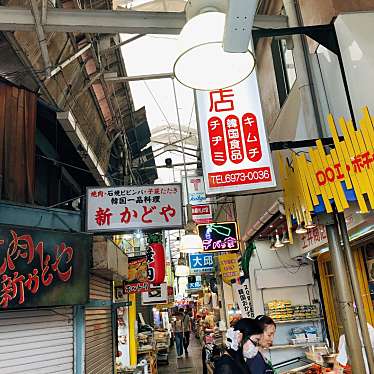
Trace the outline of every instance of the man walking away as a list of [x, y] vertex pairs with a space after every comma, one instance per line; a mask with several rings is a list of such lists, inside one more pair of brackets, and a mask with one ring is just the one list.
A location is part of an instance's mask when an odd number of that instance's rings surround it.
[[178, 312], [176, 315], [176, 319], [173, 323], [173, 329], [175, 340], [176, 346], [177, 358], [179, 358], [183, 357], [183, 313]]
[[[191, 318], [189, 314], [190, 314], [188, 310], [187, 309], [183, 316], [183, 321], [184, 335], [183, 344], [186, 357], [188, 354], [188, 348], [190, 341], [190, 336], [192, 329], [192, 322]], [[180, 312], [183, 313], [183, 309], [181, 307]]]

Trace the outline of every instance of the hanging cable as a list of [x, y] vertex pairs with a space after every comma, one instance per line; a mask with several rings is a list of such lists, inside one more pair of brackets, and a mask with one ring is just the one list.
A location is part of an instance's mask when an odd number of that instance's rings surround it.
[[[169, 127], [170, 129], [171, 127], [171, 125], [166, 115], [161, 107], [161, 106], [158, 102], [152, 91], [146, 82], [147, 81], [143, 81], [143, 83], [149, 92], [155, 103], [158, 108], [166, 121]], [[178, 107], [177, 109], [177, 114], [179, 117]]]
[[[86, 169], [70, 164], [45, 156], [44, 156], [40, 154], [35, 155], [40, 158], [42, 158], [52, 162], [56, 165], [61, 165], [72, 168], [73, 169], [85, 172], [89, 174], [94, 178], [92, 175], [92, 172]], [[114, 180], [121, 181], [121, 179], [110, 176]], [[102, 177], [106, 177], [106, 175], [97, 173]]]
[[187, 133], [189, 133], [190, 128], [192, 121], [192, 119], [194, 111], [195, 106], [195, 102], [193, 101], [192, 107], [190, 115], [189, 124], [188, 123]]

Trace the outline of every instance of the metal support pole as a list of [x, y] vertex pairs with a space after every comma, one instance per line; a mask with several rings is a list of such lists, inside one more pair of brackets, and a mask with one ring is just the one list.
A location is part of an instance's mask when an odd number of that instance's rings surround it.
[[361, 341], [359, 335], [353, 308], [353, 302], [350, 290], [349, 280], [344, 259], [344, 255], [340, 243], [339, 234], [337, 224], [335, 219], [331, 219], [326, 223], [326, 228], [333, 270], [335, 276], [338, 298], [340, 314], [342, 318], [342, 321], [352, 369], [354, 374], [361, 374], [365, 373], [365, 366], [361, 347], [362, 347]]
[[337, 218], [343, 243], [347, 263], [349, 272], [356, 305], [361, 329], [361, 333], [363, 342], [365, 348], [368, 365], [371, 373], [374, 373], [374, 358], [373, 349], [368, 329], [366, 317], [359, 284], [354, 260], [350, 246], [348, 233], [344, 215], [343, 213], [337, 213]]
[[229, 326], [229, 320], [228, 322], [226, 311], [227, 313], [227, 308], [225, 300], [224, 289], [223, 280], [221, 276], [218, 276], [217, 278], [217, 282], [218, 288], [217, 286], [218, 295], [217, 293], [218, 299], [218, 301], [221, 301], [220, 314], [220, 320], [224, 322], [225, 324], [226, 329], [227, 329], [231, 326]]

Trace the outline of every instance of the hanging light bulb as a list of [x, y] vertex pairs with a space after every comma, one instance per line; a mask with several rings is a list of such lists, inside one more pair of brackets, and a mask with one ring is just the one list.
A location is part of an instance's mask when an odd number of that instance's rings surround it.
[[298, 226], [295, 232], [297, 233], [295, 234], [303, 234], [307, 233], [307, 229], [300, 224], [298, 224]]
[[271, 250], [275, 250], [275, 240], [273, 236], [271, 236], [270, 239], [270, 248]]
[[192, 216], [192, 208], [191, 204], [187, 204], [187, 223], [185, 226], [185, 235], [181, 237], [180, 244], [180, 253], [195, 253], [203, 251], [203, 244], [202, 240], [198, 234], [197, 226], [195, 222], [193, 221]]
[[316, 224], [312, 221], [310, 221], [306, 223], [305, 226], [306, 229], [312, 229], [316, 227]]
[[274, 244], [275, 249], [276, 248], [280, 248], [285, 246], [284, 245], [281, 241], [278, 233], [276, 233], [276, 240]]
[[283, 244], [287, 244], [290, 243], [289, 234], [288, 236], [288, 232], [287, 230], [283, 232], [282, 242]]

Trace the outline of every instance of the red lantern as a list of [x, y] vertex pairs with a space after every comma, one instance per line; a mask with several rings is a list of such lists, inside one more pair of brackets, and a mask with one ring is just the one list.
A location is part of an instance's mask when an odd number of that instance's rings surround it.
[[163, 245], [160, 243], [153, 243], [148, 246], [147, 251], [148, 276], [149, 282], [154, 285], [159, 285], [164, 282], [165, 274], [165, 253]]

